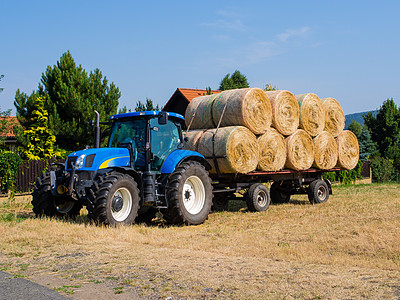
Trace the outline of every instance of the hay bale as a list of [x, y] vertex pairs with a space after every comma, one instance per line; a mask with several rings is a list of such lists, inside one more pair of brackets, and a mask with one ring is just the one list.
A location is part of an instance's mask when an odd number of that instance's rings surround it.
[[294, 133], [285, 139], [287, 150], [287, 156], [285, 164], [285, 167], [288, 168], [299, 171], [308, 169], [312, 166], [314, 159], [314, 146], [313, 141], [310, 135], [306, 131], [299, 129]]
[[338, 159], [338, 153], [337, 144], [335, 139], [331, 133], [327, 131], [323, 131], [323, 132], [313, 139], [314, 145], [314, 161], [313, 166], [320, 169], [326, 170], [334, 168], [336, 166]]
[[337, 100], [333, 98], [323, 98], [325, 99], [321, 99], [322, 104], [325, 111], [325, 128], [324, 130], [329, 132], [335, 137], [337, 137], [343, 130], [345, 126], [345, 116], [344, 114], [341, 106]]
[[212, 173], [216, 173], [216, 169], [214, 165], [213, 156], [213, 137], [215, 134], [214, 141], [214, 152], [217, 159], [219, 169], [221, 173], [247, 173], [255, 170], [257, 166], [259, 153], [257, 140], [254, 134], [248, 129], [242, 126], [230, 126], [217, 129], [210, 129], [204, 132], [198, 142], [198, 152], [205, 156], [207, 160], [213, 167], [209, 172]]
[[184, 149], [186, 150], [197, 151], [198, 147], [198, 142], [200, 138], [204, 131], [205, 130], [192, 130], [188, 131], [184, 131], [183, 133], [183, 137], [185, 138], [188, 138], [188, 141], [184, 142]]
[[215, 101], [212, 110], [214, 123], [217, 125], [226, 105], [226, 108], [221, 121], [221, 127], [230, 126], [244, 126], [251, 130], [255, 134], [262, 134], [266, 132], [270, 126], [272, 121], [272, 113], [270, 101], [264, 91], [258, 88], [247, 88], [243, 89], [228, 90], [221, 93], [219, 97]]
[[270, 101], [272, 110], [272, 126], [278, 130], [282, 134], [286, 136], [290, 135], [298, 129], [299, 125], [299, 105], [296, 98], [291, 92], [283, 90], [276, 91], [265, 91]]
[[257, 140], [259, 147], [259, 156], [258, 169], [265, 171], [277, 171], [283, 168], [285, 164], [286, 158], [286, 146], [284, 137], [276, 129], [270, 128], [267, 132], [257, 138]]
[[357, 164], [359, 160], [359, 146], [357, 138], [354, 133], [348, 130], [341, 132], [336, 139], [338, 150], [338, 159], [337, 166], [345, 169], [350, 170], [354, 168]]
[[217, 127], [212, 118], [212, 107], [215, 99], [221, 95], [219, 94], [210, 95], [202, 96], [195, 98], [190, 102], [185, 112], [185, 122], [187, 127], [191, 129], [213, 128]]
[[300, 108], [300, 121], [299, 128], [303, 129], [313, 137], [318, 135], [324, 130], [325, 124], [325, 112], [322, 105], [321, 101], [318, 96], [312, 93], [306, 93], [308, 94], [297, 95], [295, 96], [298, 101]]

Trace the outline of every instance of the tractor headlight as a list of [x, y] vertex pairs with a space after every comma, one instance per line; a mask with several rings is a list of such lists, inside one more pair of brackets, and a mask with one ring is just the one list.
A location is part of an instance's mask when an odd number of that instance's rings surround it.
[[85, 156], [85, 154], [81, 154], [83, 155], [80, 155], [77, 159], [75, 163], [75, 169], [81, 169], [83, 167], [83, 163]]

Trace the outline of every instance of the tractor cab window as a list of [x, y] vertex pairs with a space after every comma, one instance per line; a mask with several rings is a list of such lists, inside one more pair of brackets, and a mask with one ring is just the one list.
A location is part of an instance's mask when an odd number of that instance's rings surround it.
[[168, 120], [167, 124], [163, 125], [158, 124], [158, 119], [151, 119], [151, 146], [153, 157], [151, 164], [151, 169], [154, 171], [160, 171], [162, 165], [167, 156], [173, 151], [177, 149], [179, 144], [181, 143], [178, 126], [172, 121]]
[[145, 137], [146, 131], [146, 121], [143, 119], [135, 119], [137, 120], [132, 120], [116, 121], [113, 125], [110, 136], [109, 143], [109, 147], [127, 147], [132, 146], [132, 151], [133, 161], [138, 168], [145, 165], [144, 158]]

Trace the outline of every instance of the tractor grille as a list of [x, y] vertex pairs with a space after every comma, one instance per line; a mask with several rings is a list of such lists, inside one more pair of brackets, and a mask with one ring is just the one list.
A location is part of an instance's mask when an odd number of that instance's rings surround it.
[[68, 157], [67, 162], [67, 169], [72, 169], [77, 159], [77, 156], [70, 156], [72, 157]]
[[95, 156], [95, 154], [91, 154], [91, 155], [86, 156], [85, 162], [85, 166], [86, 168], [90, 168], [92, 167]]

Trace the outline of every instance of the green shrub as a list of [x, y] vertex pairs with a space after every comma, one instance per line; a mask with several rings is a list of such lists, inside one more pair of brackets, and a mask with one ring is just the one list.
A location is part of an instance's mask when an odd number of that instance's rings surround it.
[[355, 168], [351, 170], [340, 171], [332, 172], [326, 172], [323, 177], [330, 180], [331, 182], [338, 181], [341, 183], [346, 184], [355, 183], [357, 179], [361, 179], [362, 178], [361, 174], [363, 162], [359, 160]]
[[371, 160], [372, 178], [373, 182], [387, 182], [392, 181], [396, 179], [396, 170], [393, 164], [393, 160], [391, 159], [380, 157], [379, 156], [372, 159]]
[[16, 174], [19, 166], [21, 165], [22, 161], [21, 157], [15, 153], [10, 151], [0, 150], [0, 175], [1, 191], [6, 192], [10, 190], [15, 184], [16, 178]]

